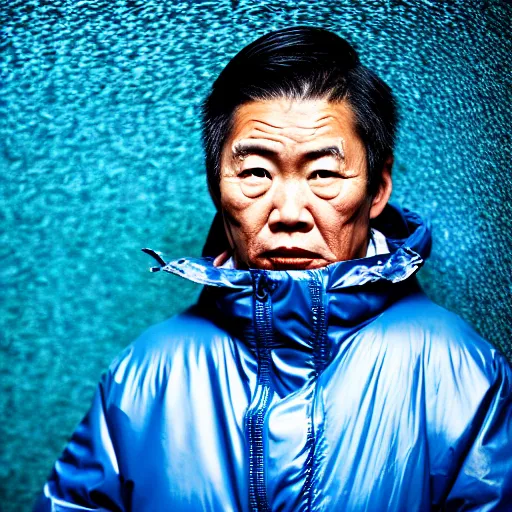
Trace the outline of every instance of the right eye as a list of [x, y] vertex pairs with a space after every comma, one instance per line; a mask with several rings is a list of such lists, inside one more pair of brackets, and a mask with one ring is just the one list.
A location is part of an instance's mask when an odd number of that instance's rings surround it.
[[238, 177], [243, 178], [253, 178], [262, 179], [266, 178], [271, 179], [271, 175], [270, 174], [266, 169], [262, 168], [250, 168], [248, 169], [242, 170], [238, 175]]
[[269, 171], [261, 167], [255, 167], [242, 170], [238, 174], [239, 182], [241, 190], [246, 197], [251, 198], [256, 198], [266, 193], [272, 185], [272, 177]]

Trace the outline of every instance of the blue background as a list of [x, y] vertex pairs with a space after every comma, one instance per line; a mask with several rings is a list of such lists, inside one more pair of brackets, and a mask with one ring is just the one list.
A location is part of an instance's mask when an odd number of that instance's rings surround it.
[[145, 328], [183, 309], [197, 297], [200, 288], [168, 275], [147, 273], [152, 261], [139, 250], [146, 245], [172, 256], [199, 255], [214, 209], [207, 193], [200, 137], [199, 107], [217, 73], [239, 49], [268, 30], [306, 23], [328, 28], [347, 38], [358, 49], [364, 63], [379, 73], [392, 87], [398, 99], [402, 118], [396, 155], [394, 201], [432, 218], [434, 243], [432, 259], [420, 273], [421, 282], [433, 300], [460, 314], [511, 358], [512, 261], [511, 152], [511, 8], [507, 2], [451, 1], [241, 1], [61, 0], [1, 0], [0, 5], [0, 261], [1, 312], [0, 319], [0, 508], [5, 511], [27, 510], [66, 441], [88, 407], [96, 382], [113, 357]]

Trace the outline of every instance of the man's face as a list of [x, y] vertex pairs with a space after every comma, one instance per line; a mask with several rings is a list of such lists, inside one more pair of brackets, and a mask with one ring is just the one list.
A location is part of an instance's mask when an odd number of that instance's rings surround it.
[[259, 268], [272, 270], [317, 268], [338, 261], [364, 257], [367, 249], [370, 219], [376, 217], [383, 209], [391, 193], [390, 163], [384, 170], [383, 184], [373, 199], [367, 195], [367, 171], [364, 145], [356, 134], [353, 113], [347, 102], [332, 103], [322, 99], [312, 100], [282, 99], [252, 102], [239, 107], [235, 113], [233, 127], [223, 149], [221, 160], [220, 197], [226, 232], [233, 250], [237, 267]]

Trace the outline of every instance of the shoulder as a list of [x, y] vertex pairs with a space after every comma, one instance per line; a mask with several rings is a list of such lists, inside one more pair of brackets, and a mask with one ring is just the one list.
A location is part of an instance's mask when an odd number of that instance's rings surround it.
[[153, 358], [158, 355], [164, 356], [171, 356], [184, 345], [193, 346], [211, 342], [217, 337], [227, 337], [226, 331], [217, 325], [197, 306], [193, 306], [184, 312], [174, 316], [160, 323], [153, 325], [143, 332], [127, 349], [133, 357], [140, 360], [149, 357]]
[[152, 326], [145, 331], [132, 343], [125, 348], [112, 362], [105, 376], [111, 389], [129, 389], [132, 393], [137, 388], [149, 386], [156, 388], [160, 387], [174, 374], [178, 372], [187, 372], [190, 368], [218, 358], [221, 353], [231, 344], [231, 339], [227, 332], [213, 322], [195, 305], [184, 312]]
[[383, 339], [396, 346], [405, 347], [423, 361], [424, 367], [442, 375], [470, 372], [476, 377], [480, 374], [486, 380], [493, 381], [504, 372], [507, 376], [511, 373], [509, 363], [499, 350], [479, 335], [469, 324], [456, 314], [436, 304], [420, 291], [405, 296], [388, 307], [373, 323], [372, 328], [379, 331]]
[[444, 336], [456, 336], [472, 329], [464, 320], [456, 314], [438, 305], [431, 300], [420, 290], [418, 290], [404, 296], [389, 306], [382, 315], [383, 320], [389, 323], [389, 326], [404, 330], [408, 329], [424, 334]]

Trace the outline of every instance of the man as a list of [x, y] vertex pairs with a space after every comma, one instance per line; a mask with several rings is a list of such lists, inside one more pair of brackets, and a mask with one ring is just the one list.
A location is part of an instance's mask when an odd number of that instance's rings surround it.
[[204, 135], [209, 188], [219, 211], [205, 247], [205, 258], [166, 261], [149, 249], [164, 270], [206, 285], [197, 306], [149, 330], [120, 355], [100, 382], [94, 403], [53, 470], [37, 510], [187, 511], [202, 510], [302, 511], [337, 510], [510, 510], [512, 506], [512, 373], [504, 357], [455, 315], [433, 304], [421, 291], [414, 275], [430, 252], [430, 230], [417, 214], [389, 205], [396, 116], [390, 88], [360, 63], [354, 48], [337, 36], [321, 29], [298, 27], [269, 33], [242, 50], [222, 71], [204, 105]]

